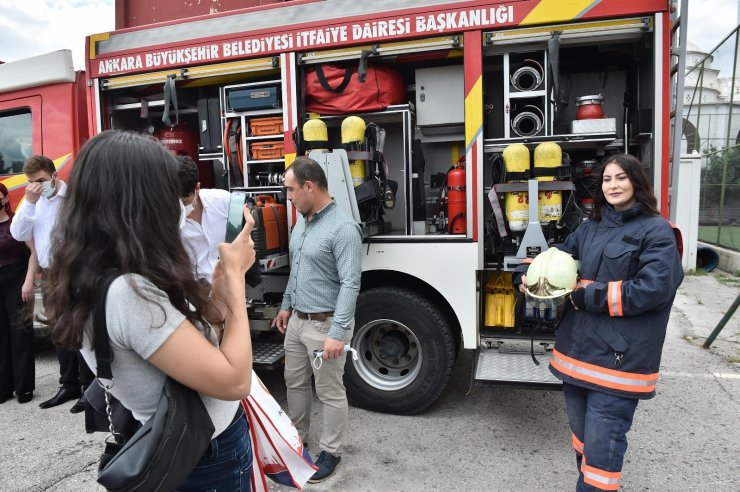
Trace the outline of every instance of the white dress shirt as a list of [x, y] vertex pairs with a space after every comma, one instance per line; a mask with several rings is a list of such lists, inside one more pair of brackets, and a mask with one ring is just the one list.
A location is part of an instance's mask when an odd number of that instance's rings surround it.
[[11, 224], [10, 230], [12, 237], [18, 241], [27, 241], [33, 238], [40, 268], [46, 269], [50, 267], [51, 245], [51, 237], [53, 229], [56, 223], [59, 210], [63, 202], [67, 187], [66, 183], [60, 180], [61, 185], [56, 194], [50, 198], [40, 197], [36, 203], [31, 203], [25, 199], [18, 209]]
[[196, 277], [206, 279], [208, 283], [212, 281], [212, 275], [219, 256], [218, 245], [225, 240], [231, 193], [220, 189], [200, 189], [199, 196], [203, 209], [200, 223], [192, 219], [186, 219], [185, 224], [181, 230], [183, 241], [193, 264]]

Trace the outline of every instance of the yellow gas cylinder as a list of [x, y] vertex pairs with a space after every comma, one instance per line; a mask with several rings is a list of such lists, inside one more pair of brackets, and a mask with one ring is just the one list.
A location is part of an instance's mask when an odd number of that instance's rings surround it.
[[[507, 175], [506, 182], [526, 181], [530, 166], [530, 162], [529, 151], [525, 145], [521, 144], [511, 144], [505, 148], [502, 155], [506, 170]], [[512, 232], [516, 232], [525, 230], [529, 221], [528, 208], [528, 192], [510, 192], [505, 194], [505, 198], [504, 202], [506, 213], [506, 217], [509, 227]]]
[[511, 328], [515, 327], [515, 311], [516, 297], [514, 289], [512, 285], [512, 274], [509, 272], [495, 272], [490, 274], [486, 286], [485, 309], [485, 326], [500, 326]]
[[[366, 125], [364, 120], [357, 116], [349, 116], [342, 121], [341, 128], [341, 141], [346, 150], [359, 150], [364, 142], [365, 136]], [[366, 166], [364, 160], [350, 160], [349, 165], [354, 187], [358, 186], [364, 182], [366, 178]]]
[[[539, 219], [541, 223], [560, 220], [562, 213], [562, 195], [561, 191], [541, 191], [538, 195], [539, 210], [538, 211]], [[534, 149], [534, 168], [553, 168], [562, 165], [562, 152], [561, 148], [557, 143], [551, 142], [542, 142]], [[555, 176], [539, 176], [535, 178], [539, 181], [555, 181]]]
[[325, 122], [318, 118], [314, 118], [306, 121], [303, 126], [303, 141], [309, 144], [308, 146], [309, 150], [320, 150], [326, 152], [330, 150], [327, 148], [320, 148], [316, 146], [326, 143], [328, 147], [328, 131]]

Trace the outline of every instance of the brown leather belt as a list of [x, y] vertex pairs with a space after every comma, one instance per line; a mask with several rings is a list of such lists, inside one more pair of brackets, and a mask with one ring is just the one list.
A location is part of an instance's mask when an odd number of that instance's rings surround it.
[[326, 321], [327, 318], [334, 316], [334, 312], [305, 313], [298, 310], [294, 310], [299, 319], [307, 320], [320, 321]]

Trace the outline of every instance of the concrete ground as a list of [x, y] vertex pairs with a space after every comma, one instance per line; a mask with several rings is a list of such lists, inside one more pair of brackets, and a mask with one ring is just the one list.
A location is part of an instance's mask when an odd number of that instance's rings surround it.
[[[561, 392], [485, 385], [477, 385], [467, 396], [474, 355], [466, 352], [461, 355], [449, 385], [438, 402], [420, 415], [407, 417], [379, 414], [352, 407], [343, 460], [334, 477], [320, 484], [307, 486], [305, 490], [388, 491], [451, 490], [460, 491], [501, 491], [574, 490], [576, 473]], [[733, 317], [708, 351], [699, 347], [740, 292], [740, 279], [719, 273], [687, 277], [676, 298], [662, 360], [662, 376], [657, 397], [638, 406], [624, 468], [623, 490], [698, 491], [740, 491], [740, 311]], [[75, 491], [100, 490], [95, 481], [95, 471], [105, 436], [84, 434], [83, 414], [69, 414], [72, 403], [42, 411], [37, 405], [56, 391], [58, 372], [52, 348], [40, 342], [37, 357], [37, 387], [35, 401], [22, 406], [13, 400], [0, 406], [0, 491]], [[264, 372], [260, 375], [280, 404], [286, 404], [281, 372]], [[319, 403], [314, 408], [314, 426], [310, 435], [309, 448], [315, 456], [321, 424]], [[271, 486], [271, 490], [288, 491], [287, 487]]]

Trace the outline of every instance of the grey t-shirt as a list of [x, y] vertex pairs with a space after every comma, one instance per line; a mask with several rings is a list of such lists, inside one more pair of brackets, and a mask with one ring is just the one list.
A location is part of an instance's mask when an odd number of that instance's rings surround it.
[[[137, 274], [127, 274], [115, 279], [110, 286], [106, 302], [106, 322], [113, 354], [112, 371], [114, 382], [111, 393], [130, 409], [137, 420], [144, 423], [155, 413], [166, 375], [147, 360], [167, 339], [184, 320], [185, 316], [172, 306], [166, 294], [147, 279]], [[201, 398], [205, 405], [215, 427], [214, 438], [220, 434], [231, 422], [239, 405], [239, 401], [225, 401], [201, 394]], [[90, 368], [97, 374], [95, 356], [86, 333], [80, 351]], [[215, 346], [219, 346], [215, 334], [209, 326], [208, 339]], [[134, 283], [145, 299], [136, 293], [130, 283]]]

